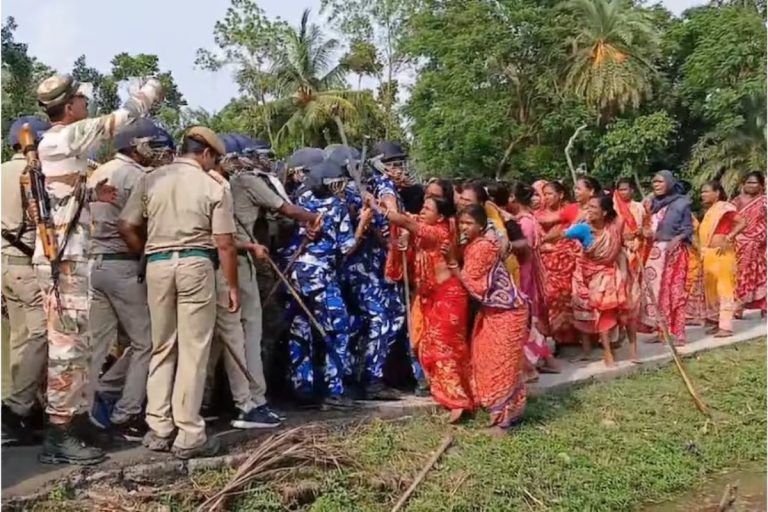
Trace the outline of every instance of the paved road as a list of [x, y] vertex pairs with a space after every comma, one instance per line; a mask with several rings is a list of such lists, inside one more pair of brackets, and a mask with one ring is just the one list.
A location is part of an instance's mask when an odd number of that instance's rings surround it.
[[[669, 350], [665, 345], [642, 343], [650, 336], [640, 336], [639, 354], [643, 364], [638, 366], [629, 362], [626, 346], [619, 349], [616, 355], [618, 366], [607, 370], [601, 361], [573, 364], [564, 360], [563, 373], [556, 375], [542, 375], [540, 381], [532, 386], [533, 393], [541, 393], [595, 379], [609, 379], [636, 371], [640, 368], [664, 364], [670, 360]], [[16, 447], [2, 449], [2, 482], [3, 498], [33, 494], [52, 485], [56, 481], [78, 473], [81, 469], [69, 466], [53, 466], [38, 464], [37, 459], [38, 447]], [[688, 332], [688, 345], [680, 350], [683, 355], [741, 342], [766, 335], [766, 323], [752, 312], [745, 320], [737, 322], [735, 335], [731, 338], [717, 339], [707, 336], [702, 328], [690, 328]], [[391, 417], [406, 414], [417, 409], [433, 406], [431, 400], [411, 397], [405, 400], [394, 402], [364, 403], [362, 409], [355, 414], [372, 414]], [[135, 464], [164, 459], [170, 456], [150, 452], [141, 447], [128, 447], [111, 453], [109, 459], [96, 468], [126, 467]], [[350, 413], [315, 413], [302, 412], [291, 414], [289, 425], [298, 425], [310, 421], [320, 421], [339, 417]], [[250, 437], [265, 433], [244, 432], [226, 430], [219, 433], [225, 445], [230, 446]], [[595, 358], [599, 358], [599, 351], [594, 351]]]

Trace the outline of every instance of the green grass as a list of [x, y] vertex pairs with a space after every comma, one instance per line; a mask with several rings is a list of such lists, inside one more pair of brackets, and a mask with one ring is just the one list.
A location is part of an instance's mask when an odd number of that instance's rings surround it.
[[[565, 511], [628, 511], [647, 501], [671, 496], [703, 482], [708, 474], [727, 468], [735, 468], [755, 460], [765, 463], [766, 401], [766, 352], [764, 340], [720, 350], [687, 361], [687, 367], [702, 397], [713, 410], [713, 420], [707, 420], [695, 409], [674, 367], [601, 384], [596, 384], [561, 395], [531, 398], [524, 425], [502, 440], [483, 432], [484, 414], [456, 430], [445, 425], [443, 415], [430, 415], [399, 423], [374, 421], [347, 443], [350, 457], [359, 464], [360, 468], [314, 474], [322, 489], [319, 499], [301, 509], [317, 512], [366, 511], [388, 511], [448, 431], [457, 437], [453, 445], [419, 487], [407, 506], [409, 512], [532, 510]], [[277, 494], [262, 487], [254, 498], [246, 495], [233, 504], [233, 510], [285, 510]]]
[[[483, 413], [460, 427], [447, 427], [444, 414], [417, 416], [409, 420], [393, 422], [374, 420], [337, 438], [351, 464], [338, 470], [303, 469], [290, 479], [253, 487], [228, 504], [228, 511], [269, 512], [296, 510], [316, 512], [389, 511], [446, 434], [452, 433], [456, 440], [412, 496], [406, 508], [409, 512], [518, 511], [630, 511], [650, 501], [661, 500], [700, 486], [715, 472], [766, 463], [766, 343], [761, 340], [711, 352], [685, 362], [699, 393], [713, 410], [712, 420], [697, 412], [673, 366], [606, 383], [594, 384], [562, 394], [530, 398], [524, 424], [503, 439], [488, 435], [483, 427], [488, 418]], [[193, 489], [221, 485], [228, 474], [200, 474]], [[195, 499], [186, 496], [162, 502], [172, 510], [191, 510]], [[296, 492], [304, 487], [312, 492]]]

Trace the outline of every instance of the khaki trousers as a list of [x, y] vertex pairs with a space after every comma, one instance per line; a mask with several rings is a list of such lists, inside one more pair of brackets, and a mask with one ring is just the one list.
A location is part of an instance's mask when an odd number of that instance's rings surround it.
[[[139, 262], [128, 260], [104, 260], [98, 255], [91, 260], [91, 273], [90, 286], [91, 296], [89, 320], [92, 352], [90, 379], [87, 390], [87, 395], [91, 408], [97, 390], [103, 392], [116, 391], [121, 392], [111, 417], [112, 423], [123, 423], [135, 415], [140, 414], [146, 395], [147, 378], [152, 347], [146, 283], [138, 283]], [[119, 331], [127, 348], [116, 363], [99, 379], [97, 378], [111, 348], [118, 340]]]
[[194, 256], [181, 258], [175, 252], [171, 259], [150, 262], [147, 267], [147, 283], [153, 348], [147, 384], [147, 401], [146, 418], [148, 426], [158, 436], [167, 438], [173, 436], [174, 428], [178, 429], [174, 444], [177, 449], [189, 449], [198, 447], [206, 441], [205, 424], [200, 412], [216, 315], [214, 266], [208, 258]]
[[3, 255], [2, 260], [2, 295], [5, 297], [9, 316], [11, 389], [5, 402], [15, 414], [27, 416], [38, 401], [37, 397], [41, 389], [47, 365], [47, 333], [45, 312], [43, 306], [43, 296], [37, 281], [36, 273], [29, 258]]
[[[246, 412], [265, 403], [263, 392], [260, 401], [256, 401], [252, 396], [248, 378], [233, 358], [236, 357], [247, 366], [245, 340], [240, 311], [233, 313], [228, 310], [229, 301], [228, 284], [222, 270], [218, 269], [216, 273], [216, 289], [217, 293], [216, 316], [216, 324], [214, 332], [214, 339], [208, 365], [207, 392], [212, 393], [212, 380], [219, 358], [223, 356], [226, 371], [233, 399], [239, 409]], [[254, 374], [250, 367], [249, 371], [256, 382], [263, 388], [265, 387], [263, 373]]]
[[258, 406], [266, 403], [266, 385], [265, 381], [262, 354], [262, 336], [263, 332], [262, 323], [263, 313], [257, 278], [257, 271], [251, 264], [251, 260], [244, 256], [238, 256], [238, 272], [241, 307], [241, 315], [242, 328], [245, 339], [245, 353], [247, 366], [256, 383], [250, 385], [251, 394], [254, 401]]

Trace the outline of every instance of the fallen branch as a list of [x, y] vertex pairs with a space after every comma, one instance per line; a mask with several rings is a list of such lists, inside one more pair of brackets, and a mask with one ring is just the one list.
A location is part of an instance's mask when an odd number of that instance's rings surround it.
[[448, 449], [453, 442], [453, 437], [449, 435], [444, 438], [442, 443], [427, 462], [410, 486], [400, 498], [390, 512], [398, 512], [405, 504], [415, 490], [445, 451]]

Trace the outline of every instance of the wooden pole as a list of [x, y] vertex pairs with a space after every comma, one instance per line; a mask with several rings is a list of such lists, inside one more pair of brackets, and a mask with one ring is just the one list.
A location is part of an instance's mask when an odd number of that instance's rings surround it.
[[671, 350], [675, 365], [688, 391], [692, 398], [697, 409], [706, 416], [710, 416], [710, 413], [706, 405], [698, 395], [690, 378], [688, 375], [670, 334], [666, 320], [659, 309], [657, 301], [644, 277], [643, 267], [641, 265], [641, 271], [640, 278], [647, 297], [655, 312], [656, 321], [661, 327], [661, 331], [662, 337]]

